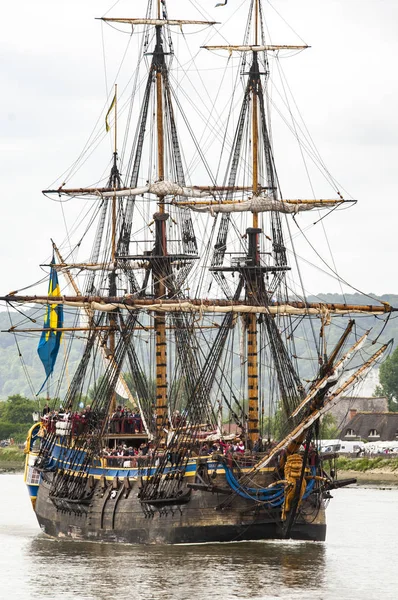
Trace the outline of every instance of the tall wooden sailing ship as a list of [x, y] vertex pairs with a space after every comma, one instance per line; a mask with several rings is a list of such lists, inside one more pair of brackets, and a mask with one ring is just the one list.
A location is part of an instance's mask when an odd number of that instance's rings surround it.
[[[189, 183], [176, 119], [182, 107], [173, 85], [173, 28], [212, 27], [212, 21], [169, 19], [166, 0], [149, 0], [145, 18], [103, 18], [104, 23], [126, 24], [144, 40], [140, 57], [149, 61], [130, 154], [123, 162], [117, 151], [116, 90], [106, 121], [114, 120], [114, 150], [108, 184], [74, 188], [64, 185], [44, 193], [90, 199], [89, 228], [96, 230], [90, 257], [80, 262], [74, 261], [55, 245], [48, 295], [10, 295], [2, 298], [11, 304], [42, 305], [47, 312], [39, 350], [49, 382], [62, 335], [67, 346], [84, 335], [81, 359], [61, 401], [63, 414], [50, 413], [29, 431], [25, 477], [40, 526], [49, 536], [134, 543], [189, 543], [280, 538], [325, 540], [325, 506], [332, 490], [350, 482], [337, 480], [331, 457], [322, 457], [317, 450], [320, 417], [361, 379], [386, 350], [385, 344], [361, 353], [369, 335], [355, 325], [355, 315], [391, 313], [390, 305], [353, 306], [308, 302], [303, 290], [293, 290], [284, 231], [288, 220], [309, 209], [333, 210], [347, 203], [342, 197], [314, 200], [286, 199], [282, 196], [274, 162], [268, 115], [269, 55], [284, 50], [301, 50], [304, 46], [272, 45], [266, 40], [262, 0], [247, 0], [248, 20], [242, 45], [206, 46], [203, 51], [239, 56], [243, 93], [234, 133], [225, 133], [223, 151], [230, 150], [222, 183], [214, 176], [198, 143], [198, 152], [209, 180]], [[310, 320], [313, 340], [298, 352], [296, 343], [305, 320]], [[313, 357], [311, 376], [305, 380], [299, 366], [299, 354]], [[337, 319], [340, 332], [330, 348], [326, 342]], [[62, 294], [57, 275], [62, 275], [73, 292]], [[188, 130], [192, 130], [190, 118], [182, 116]], [[75, 276], [76, 272], [85, 274], [84, 283]], [[66, 327], [63, 310], [72, 323]]]

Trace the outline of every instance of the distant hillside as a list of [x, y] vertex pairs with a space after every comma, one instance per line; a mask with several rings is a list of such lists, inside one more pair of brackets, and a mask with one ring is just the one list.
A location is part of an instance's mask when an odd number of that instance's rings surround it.
[[[29, 398], [34, 398], [44, 381], [45, 377], [44, 369], [37, 353], [39, 338], [38, 334], [28, 333], [13, 334], [3, 332], [9, 330], [11, 325], [9, 313], [1, 311], [0, 316], [0, 400], [5, 400], [9, 395], [19, 394]], [[43, 322], [42, 311], [39, 318], [37, 311], [26, 311], [21, 315], [13, 313], [12, 317], [14, 325], [18, 324], [18, 328], [40, 328]], [[72, 376], [80, 358], [82, 344], [76, 343], [71, 350], [68, 362], [68, 372]], [[56, 383], [63, 360], [59, 360], [54, 372], [54, 380]], [[73, 316], [69, 314], [65, 319], [65, 325], [73, 325]], [[67, 341], [65, 337], [65, 344], [61, 344], [59, 357], [66, 351]], [[66, 384], [60, 391], [65, 392]]]
[[367, 304], [374, 304], [371, 298], [373, 298], [382, 302], [386, 302], [398, 308], [398, 294], [385, 294], [381, 296], [371, 293], [367, 297], [359, 293], [346, 294], [344, 295], [332, 293], [321, 293], [315, 297], [316, 296], [309, 296], [307, 301], [314, 302], [321, 300], [330, 303], [341, 303], [358, 304], [362, 305]]
[[[392, 313], [388, 320], [386, 316], [376, 316], [368, 315], [364, 316], [354, 315], [357, 324], [363, 330], [373, 328], [375, 336], [381, 334], [377, 341], [384, 342], [394, 338], [394, 347], [398, 342], [398, 312]], [[347, 294], [343, 296], [339, 294], [320, 293], [317, 297], [309, 296], [308, 301], [312, 302], [323, 301], [329, 303], [343, 303], [363, 305], [366, 304], [378, 304], [372, 298], [381, 302], [385, 302], [398, 309], [398, 294], [387, 294], [380, 296], [370, 293], [368, 297], [358, 293], [354, 294]], [[383, 331], [383, 320], [386, 324]], [[343, 322], [348, 319], [342, 319]]]
[[[27, 333], [15, 335], [8, 333], [0, 333], [0, 400], [5, 400], [9, 395], [20, 394], [32, 399], [45, 379], [44, 370], [37, 354], [38, 335]], [[359, 294], [349, 294], [345, 296], [326, 293], [307, 299], [312, 302], [323, 301], [333, 303], [369, 304], [373, 301], [369, 297]], [[301, 329], [296, 330], [296, 353], [298, 357], [308, 356], [309, 352], [308, 339], [311, 339], [309, 321], [304, 319]], [[19, 314], [13, 313], [13, 322], [21, 328], [39, 328], [42, 322], [42, 318], [37, 311], [29, 311]], [[68, 371], [63, 388], [61, 388], [61, 396], [66, 390], [66, 380], [72, 377], [81, 355], [83, 340], [74, 344], [68, 359]], [[356, 316], [358, 332], [375, 327], [375, 337], [380, 332], [383, 324], [381, 318], [374, 316]], [[398, 320], [393, 312], [380, 336], [379, 341], [386, 341], [394, 337], [398, 342]], [[330, 328], [329, 340], [330, 346], [337, 340], [341, 333], [347, 318], [340, 318], [339, 323], [340, 327]], [[307, 359], [299, 361], [300, 373], [302, 377], [312, 377], [311, 365]], [[0, 331], [8, 330], [11, 325], [8, 312], [2, 311], [0, 315]], [[386, 294], [380, 297], [374, 296], [374, 298], [398, 307], [398, 295]], [[73, 313], [69, 312], [65, 319], [65, 325], [72, 325], [75, 320]], [[234, 383], [239, 386], [240, 373], [238, 368], [233, 375]], [[67, 347], [67, 337], [60, 351], [60, 359]], [[53, 381], [56, 382], [60, 372], [56, 369]], [[58, 360], [58, 370], [63, 360]], [[320, 330], [318, 324], [315, 329]], [[31, 321], [37, 319], [37, 323]]]

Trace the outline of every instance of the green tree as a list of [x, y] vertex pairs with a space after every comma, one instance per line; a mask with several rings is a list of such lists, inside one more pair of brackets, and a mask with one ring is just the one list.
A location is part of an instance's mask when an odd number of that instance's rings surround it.
[[386, 396], [388, 400], [388, 404], [390, 412], [398, 412], [398, 346], [391, 355], [391, 356], [387, 358], [380, 368], [379, 376], [380, 386], [377, 386], [375, 393]]
[[18, 394], [7, 397], [9, 398], [3, 403], [1, 414], [1, 420], [9, 423], [28, 424], [32, 424], [32, 413], [38, 410], [38, 402], [24, 397]]
[[281, 407], [279, 407], [273, 416], [268, 416], [264, 418], [263, 423], [261, 429], [261, 433], [262, 437], [274, 440], [280, 440], [285, 437], [289, 429], [286, 423], [286, 420], [283, 414]]
[[[28, 430], [33, 424], [32, 414], [40, 410], [38, 400], [31, 400], [18, 394], [7, 397], [9, 398], [5, 401], [0, 403], [0, 439], [14, 438], [17, 442], [22, 441], [26, 438], [26, 434]], [[44, 401], [41, 402], [44, 406]]]
[[[27, 425], [23, 424], [8, 423], [6, 422], [0, 421], [0, 440], [5, 439], [13, 438], [15, 441], [20, 442], [24, 441], [26, 438], [27, 432], [29, 428]], [[30, 425], [34, 423], [30, 423]]]
[[[145, 376], [144, 377], [146, 388], [146, 395], [148, 396], [147, 400], [150, 400], [153, 405], [155, 403], [156, 395], [156, 380]], [[142, 399], [140, 392], [137, 387], [134, 378], [130, 372], [124, 372], [123, 375], [126, 382], [133, 397], [134, 398], [139, 397]]]
[[335, 439], [339, 437], [339, 429], [337, 425], [336, 421], [331, 412], [327, 413], [321, 418], [320, 431], [319, 435], [320, 439]]

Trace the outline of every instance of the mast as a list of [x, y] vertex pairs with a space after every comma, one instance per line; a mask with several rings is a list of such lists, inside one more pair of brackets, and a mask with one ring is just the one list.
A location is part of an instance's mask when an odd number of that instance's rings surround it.
[[[110, 295], [117, 293], [116, 278], [116, 197], [115, 193], [118, 186], [120, 186], [120, 178], [117, 166], [117, 84], [115, 84], [115, 110], [114, 139], [113, 166], [111, 171], [110, 184], [112, 185], [114, 193], [112, 198], [111, 211], [111, 263], [114, 269], [110, 271], [109, 278], [109, 285]], [[110, 332], [109, 335], [109, 348], [110, 354], [114, 360], [116, 344], [115, 332], [116, 328], [116, 316], [113, 312], [109, 317]], [[110, 416], [116, 409], [116, 393], [113, 389], [109, 410]]]
[[[163, 437], [168, 414], [168, 386], [166, 334], [168, 318], [164, 311], [157, 308], [164, 300], [183, 297], [185, 280], [198, 257], [197, 244], [190, 211], [183, 207], [170, 209], [179, 219], [171, 219], [173, 231], [177, 231], [177, 235], [167, 235], [166, 225], [169, 215], [166, 211], [166, 197], [172, 195], [174, 199], [187, 193], [190, 198], [219, 192], [215, 186], [187, 187], [172, 102], [173, 95], [170, 83], [166, 54], [173, 54], [171, 38], [164, 33], [164, 27], [182, 27], [186, 25], [211, 25], [215, 22], [168, 19], [165, 0], [149, 0], [146, 18], [141, 19], [103, 18], [104, 22], [144, 25], [154, 31], [155, 37], [150, 65], [141, 110], [129, 160], [126, 164], [123, 187], [118, 169], [117, 140], [117, 117], [115, 116], [113, 164], [106, 188], [87, 188], [82, 194], [93, 192], [100, 200], [100, 214], [93, 253], [89, 262], [81, 267], [90, 271], [85, 293], [102, 295], [102, 289], [107, 288], [110, 297], [117, 297], [123, 287], [137, 299], [150, 298], [154, 306], [150, 313], [153, 319], [155, 361], [144, 366], [133, 345], [127, 341], [136, 324], [136, 311], [130, 311], [127, 318], [122, 306], [117, 306], [108, 312], [105, 333], [102, 337], [104, 350], [119, 371], [126, 355], [129, 362], [131, 376], [140, 396], [147, 402], [147, 421], [152, 424], [154, 409], [156, 413], [155, 429], [158, 437]], [[138, 247], [138, 262], [132, 258], [130, 250], [133, 227], [133, 216], [137, 191], [139, 196], [148, 192], [158, 204], [154, 211], [155, 235], [150, 249]], [[154, 167], [154, 173], [150, 172], [146, 187], [136, 188], [143, 170], [144, 145], [150, 143], [150, 168]], [[153, 121], [154, 145], [146, 134], [153, 101], [154, 113]], [[116, 394], [107, 390], [108, 410], [113, 411], [116, 404]], [[156, 391], [154, 395], [149, 377], [149, 371], [156, 373]], [[117, 101], [116, 94], [105, 119], [108, 132], [107, 118]], [[84, 306], [92, 314], [101, 313], [94, 307]], [[135, 269], [145, 271], [142, 277], [133, 275]], [[55, 193], [64, 194], [62, 185]], [[66, 270], [77, 265], [64, 265]], [[148, 42], [144, 44], [146, 52]], [[148, 242], [139, 240], [139, 244]]]
[[[165, 57], [167, 41], [163, 32], [163, 27], [197, 24], [209, 25], [214, 22], [172, 20], [168, 19], [165, 0], [157, 0], [148, 4], [148, 18], [151, 11], [156, 18], [134, 19], [121, 19], [103, 18], [104, 21], [155, 26], [155, 40], [151, 66], [149, 71], [137, 133], [137, 138], [134, 144], [131, 163], [126, 174], [131, 189], [136, 190], [143, 153], [143, 148], [152, 92], [154, 96], [156, 143], [154, 151], [156, 158], [156, 180], [141, 189], [140, 193], [148, 192], [157, 195], [158, 210], [153, 216], [155, 227], [155, 238], [152, 250], [139, 257], [147, 263], [141, 290], [133, 291], [144, 297], [151, 274], [152, 278], [152, 293], [155, 303], [166, 298], [181, 295], [182, 286], [197, 257], [197, 246], [191, 218], [190, 211], [183, 209], [180, 214], [181, 241], [184, 253], [173, 254], [173, 248], [168, 249], [166, 225], [169, 215], [165, 210], [165, 198], [172, 188], [174, 197], [185, 191], [185, 180], [172, 104], [172, 96]], [[153, 309], [155, 337], [155, 368], [156, 384], [155, 403], [156, 421], [155, 428], [158, 437], [163, 437], [168, 415], [166, 317], [164, 311]], [[118, 262], [126, 271], [129, 267], [129, 260], [122, 262], [129, 252], [128, 248], [132, 228], [135, 194], [126, 194], [118, 190], [114, 195], [126, 197], [126, 208], [122, 227], [123, 231], [121, 249], [117, 254]], [[166, 172], [170, 178], [169, 170], [171, 162], [175, 170], [172, 176], [177, 181], [167, 181]], [[173, 270], [178, 260], [182, 267], [176, 277]], [[136, 355], [133, 359], [133, 370], [140, 367]], [[170, 54], [174, 53], [170, 44]]]
[[[257, 316], [255, 312], [247, 316], [247, 353], [248, 375], [248, 439], [252, 447], [256, 441], [259, 433], [258, 424], [258, 382], [259, 368], [258, 353], [257, 330]], [[247, 234], [249, 237], [249, 254], [251, 248], [253, 256], [253, 267], [258, 266], [258, 235], [261, 230], [255, 227], [247, 230]], [[254, 215], [253, 221], [257, 220], [258, 216]]]
[[[258, 437], [258, 425], [259, 399], [258, 395], [259, 359], [258, 336], [260, 327], [268, 339], [270, 355], [274, 363], [284, 412], [288, 414], [303, 392], [298, 374], [269, 308], [271, 299], [280, 288], [289, 269], [287, 262], [281, 222], [279, 212], [294, 211], [293, 206], [285, 209], [288, 204], [278, 200], [274, 162], [266, 118], [266, 110], [261, 75], [268, 76], [267, 51], [291, 48], [293, 46], [266, 45], [262, 36], [260, 0], [252, 0], [244, 43], [242, 46], [203, 46], [209, 50], [224, 49], [230, 52], [251, 52], [252, 58], [230, 159], [228, 185], [233, 186], [237, 181], [238, 162], [244, 158], [243, 137], [245, 141], [251, 167], [252, 197], [240, 204], [228, 197], [225, 204], [214, 211], [223, 213], [214, 250], [211, 268], [218, 283], [228, 298], [232, 297], [223, 272], [239, 271], [243, 278], [247, 304], [253, 307], [245, 319], [247, 335], [246, 351], [247, 355], [248, 443], [251, 447]], [[252, 211], [252, 227], [247, 228], [245, 236], [248, 252], [238, 260], [234, 258], [230, 267], [224, 265], [231, 212], [241, 212]], [[272, 244], [272, 255], [273, 265], [265, 265], [261, 259], [260, 244], [259, 212], [270, 211], [270, 232], [268, 238]], [[260, 72], [259, 52], [264, 53], [265, 74]], [[265, 316], [257, 318], [255, 313], [264, 312]], [[272, 274], [272, 279], [268, 282], [268, 273]]]
[[[166, 423], [168, 399], [167, 394], [167, 352], [166, 329], [165, 313], [155, 312], [154, 324], [155, 332], [156, 388], [156, 433], [158, 437], [164, 437], [164, 428]], [[154, 64], [156, 71], [156, 97], [157, 119], [157, 144], [158, 166], [158, 181], [164, 181], [164, 126], [163, 103], [163, 87], [162, 74], [164, 63], [164, 54], [162, 42], [162, 26], [156, 25], [156, 45], [154, 53]], [[155, 255], [158, 260], [159, 268], [154, 268], [154, 288], [155, 298], [164, 298], [166, 293], [165, 278], [165, 263], [164, 258], [167, 254], [166, 222], [169, 216], [165, 211], [164, 196], [160, 196], [159, 201], [159, 212], [154, 214], [155, 226]], [[157, 18], [161, 18], [160, 0], [157, 0]]]
[[255, 0], [255, 44], [257, 47], [258, 43], [258, 26], [259, 8], [259, 0]]
[[[259, 435], [259, 423], [258, 418], [259, 408], [258, 385], [259, 367], [258, 352], [257, 329], [257, 315], [254, 313], [247, 316], [247, 353], [248, 375], [247, 381], [248, 389], [248, 442], [252, 448]], [[252, 190], [254, 195], [257, 195], [259, 183], [258, 178], [258, 112], [257, 89], [259, 82], [257, 59], [257, 54], [253, 52], [253, 65], [257, 66], [255, 79], [253, 76], [251, 89], [252, 101]], [[253, 213], [252, 222], [254, 226], [246, 231], [249, 239], [249, 256], [252, 263], [252, 268], [259, 266], [259, 241], [258, 237], [262, 230], [258, 228], [258, 224], [259, 220], [258, 213]], [[255, 45], [258, 45], [258, 13], [259, 11], [258, 0], [255, 1]], [[254, 281], [252, 294], [257, 295], [258, 291], [257, 281]], [[257, 279], [257, 274], [255, 270], [254, 278]]]

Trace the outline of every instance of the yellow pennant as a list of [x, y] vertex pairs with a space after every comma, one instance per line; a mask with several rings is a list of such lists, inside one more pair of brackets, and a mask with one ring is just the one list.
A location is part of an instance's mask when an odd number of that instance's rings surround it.
[[110, 130], [110, 126], [108, 120], [109, 115], [114, 107], [116, 102], [116, 90], [111, 104], [107, 112], [105, 119], [106, 130], [107, 132]]

